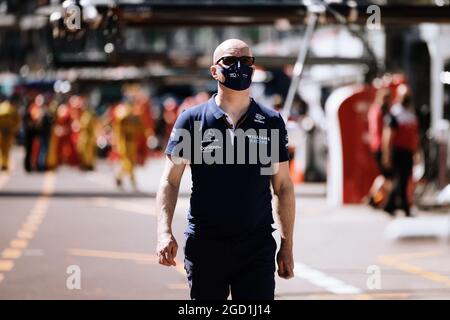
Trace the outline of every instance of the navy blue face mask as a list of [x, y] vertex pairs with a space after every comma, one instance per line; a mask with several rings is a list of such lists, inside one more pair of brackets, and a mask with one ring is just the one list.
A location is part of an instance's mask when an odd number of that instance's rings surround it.
[[219, 66], [219, 70], [224, 76], [225, 80], [224, 82], [218, 81], [226, 87], [233, 90], [240, 91], [248, 89], [252, 81], [253, 68], [249, 66], [245, 65], [239, 61], [228, 67]]

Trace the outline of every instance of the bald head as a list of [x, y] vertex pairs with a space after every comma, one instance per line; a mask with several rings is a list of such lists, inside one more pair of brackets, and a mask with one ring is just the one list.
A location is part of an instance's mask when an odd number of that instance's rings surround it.
[[252, 56], [252, 52], [248, 45], [244, 41], [237, 39], [228, 39], [221, 43], [215, 50], [213, 56], [213, 65], [222, 57], [227, 56]]

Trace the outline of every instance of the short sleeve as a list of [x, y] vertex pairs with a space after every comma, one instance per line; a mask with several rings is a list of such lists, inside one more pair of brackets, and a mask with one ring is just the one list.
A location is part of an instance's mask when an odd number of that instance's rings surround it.
[[275, 120], [275, 124], [274, 129], [278, 129], [278, 160], [275, 162], [284, 162], [289, 160], [288, 145], [288, 135], [284, 121], [280, 114], [279, 113]]
[[180, 157], [189, 159], [191, 157], [186, 154], [187, 149], [182, 150], [180, 151], [177, 147], [180, 143], [185, 142], [186, 146], [190, 148], [190, 142], [185, 140], [191, 137], [191, 132], [190, 113], [185, 110], [178, 117], [171, 132], [165, 151], [165, 155]]

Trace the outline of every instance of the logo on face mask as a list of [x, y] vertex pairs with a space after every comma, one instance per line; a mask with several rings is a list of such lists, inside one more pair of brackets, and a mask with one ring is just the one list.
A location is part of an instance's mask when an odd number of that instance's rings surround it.
[[223, 74], [225, 78], [225, 82], [219, 82], [229, 89], [240, 91], [245, 90], [249, 88], [251, 83], [251, 77], [253, 72], [253, 68], [249, 67], [238, 62], [228, 67], [224, 67], [220, 66], [219, 71]]

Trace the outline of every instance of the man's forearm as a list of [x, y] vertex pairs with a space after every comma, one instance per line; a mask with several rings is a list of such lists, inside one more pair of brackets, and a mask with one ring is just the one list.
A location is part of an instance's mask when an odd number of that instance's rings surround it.
[[293, 185], [289, 184], [279, 190], [276, 195], [278, 199], [277, 212], [277, 216], [280, 227], [280, 230], [282, 245], [287, 245], [292, 246], [293, 242], [293, 234], [295, 219], [295, 197]]
[[167, 180], [161, 183], [158, 191], [156, 199], [156, 206], [158, 221], [158, 234], [165, 233], [172, 233], [172, 222], [177, 200], [179, 189], [179, 187], [172, 185]]

